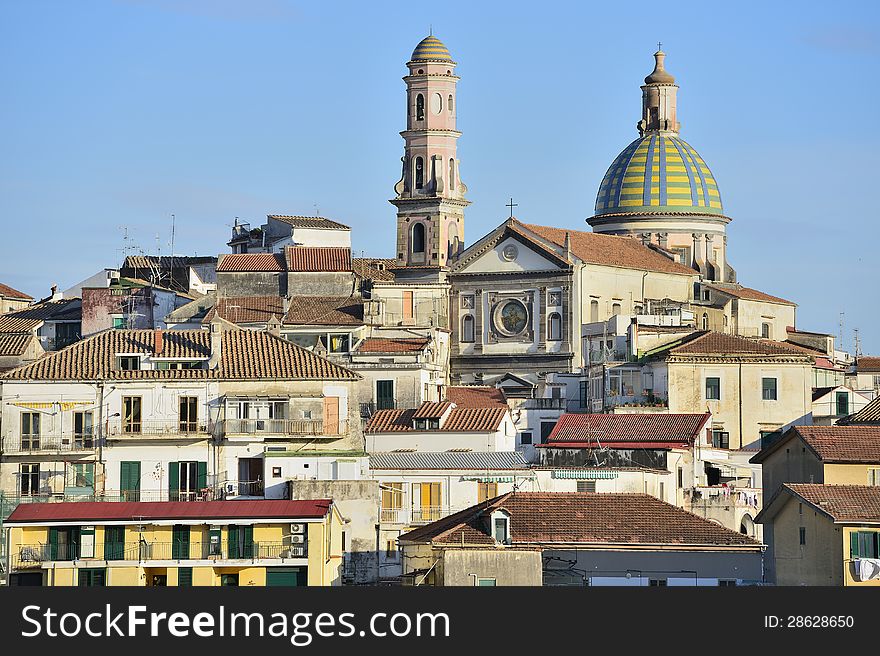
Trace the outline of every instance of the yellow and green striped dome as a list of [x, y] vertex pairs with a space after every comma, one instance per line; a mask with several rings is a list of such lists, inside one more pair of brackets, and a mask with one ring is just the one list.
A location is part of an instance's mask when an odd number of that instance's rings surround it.
[[595, 215], [626, 213], [631, 214], [667, 212], [724, 216], [718, 186], [711, 171], [700, 155], [688, 144], [677, 136], [647, 134], [628, 145], [613, 162], [603, 178], [597, 197]]
[[437, 38], [432, 35], [422, 40], [416, 47], [411, 56], [411, 61], [440, 61], [453, 62], [452, 58], [446, 46]]

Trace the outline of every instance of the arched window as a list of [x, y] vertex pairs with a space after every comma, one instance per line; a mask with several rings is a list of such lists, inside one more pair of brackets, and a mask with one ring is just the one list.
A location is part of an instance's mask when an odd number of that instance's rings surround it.
[[414, 223], [412, 230], [412, 235], [411, 244], [413, 253], [423, 253], [425, 250], [425, 226], [421, 223]]
[[454, 223], [450, 223], [448, 227], [448, 248], [447, 259], [453, 259], [458, 255], [460, 244], [459, 238], [457, 232], [457, 228]]
[[424, 163], [422, 157], [416, 157], [415, 162], [415, 188], [420, 190], [423, 186], [424, 182]]
[[455, 163], [454, 159], [449, 159], [449, 182], [450, 190], [455, 190]]
[[548, 319], [548, 341], [560, 341], [562, 338], [562, 321], [560, 313], [553, 312]]
[[614, 303], [612, 306], [612, 315], [616, 316], [621, 314], [621, 305], [618, 303]]
[[450, 113], [452, 113], [454, 108], [453, 96], [451, 93], [448, 97], [448, 109]]
[[592, 300], [590, 304], [590, 322], [599, 322], [599, 304], [598, 300]]
[[707, 330], [709, 329], [709, 325], [708, 314], [704, 313], [702, 317], [702, 330]]
[[473, 343], [475, 340], [475, 334], [474, 327], [475, 323], [473, 315], [464, 315], [462, 322], [462, 334], [461, 341], [465, 343]]
[[425, 119], [425, 102], [423, 94], [418, 94], [416, 100], [416, 120], [420, 121]]
[[765, 322], [762, 325], [762, 338], [769, 339], [771, 338], [771, 327], [769, 323]]

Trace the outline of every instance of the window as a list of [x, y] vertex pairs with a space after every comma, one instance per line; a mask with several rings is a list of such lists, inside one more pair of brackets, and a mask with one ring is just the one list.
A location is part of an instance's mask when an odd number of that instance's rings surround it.
[[716, 448], [729, 449], [729, 432], [722, 431], [716, 430], [712, 430], [712, 446]]
[[128, 433], [140, 433], [142, 425], [141, 420], [141, 397], [127, 396], [123, 396], [123, 432]]
[[381, 506], [382, 510], [399, 510], [403, 508], [404, 482], [382, 483]]
[[474, 309], [474, 296], [470, 294], [460, 294], [461, 306], [462, 309]]
[[451, 93], [448, 97], [447, 105], [448, 109], [449, 112], [452, 113], [454, 108], [454, 101], [453, 96]]
[[452, 158], [449, 161], [449, 185], [451, 190], [455, 190], [455, 162]]
[[613, 303], [612, 308], [612, 315], [616, 316], [621, 314], [621, 304], [619, 303]]
[[667, 579], [660, 578], [662, 579], [649, 579], [649, 587], [668, 587]]
[[425, 225], [419, 222], [414, 224], [412, 230], [411, 245], [413, 253], [425, 253]]
[[121, 500], [126, 501], [139, 501], [141, 470], [141, 465], [140, 461], [122, 461], [120, 464], [120, 492]]
[[705, 381], [705, 398], [708, 400], [720, 400], [720, 377], [707, 377]]
[[520, 433], [520, 445], [531, 445], [533, 442], [533, 435], [532, 431], [524, 431]]
[[492, 499], [498, 496], [497, 483], [493, 482], [478, 482], [478, 503], [481, 503], [487, 500]]
[[288, 413], [289, 403], [287, 399], [281, 400], [268, 400], [268, 415], [270, 419], [283, 420], [288, 418]]
[[[253, 525], [230, 525], [228, 528], [228, 555], [230, 559], [247, 558], [253, 558], [254, 554], [253, 529]], [[331, 533], [330, 531], [326, 531], [328, 539]]]
[[465, 315], [462, 320], [462, 337], [461, 341], [464, 343], [473, 343], [475, 340], [475, 320], [473, 316], [469, 315]]
[[761, 329], [762, 338], [770, 339], [771, 335], [771, 327], [769, 323], [763, 321]]
[[396, 540], [390, 540], [390, 539], [386, 541], [385, 555], [387, 559], [392, 560], [396, 560], [398, 556], [398, 552]]
[[125, 526], [105, 526], [104, 531], [104, 560], [125, 560]]
[[867, 474], [867, 484], [870, 486], [880, 486], [880, 469], [876, 468], [869, 468]]
[[804, 545], [806, 544], [806, 528], [804, 527], [800, 527], [799, 530], [799, 544], [803, 546]]
[[239, 586], [239, 573], [232, 573], [230, 574], [221, 574], [221, 586]]
[[546, 443], [548, 438], [556, 424], [556, 422], [552, 421], [542, 421], [540, 426], [541, 430], [541, 443]]
[[762, 400], [777, 400], [777, 378], [766, 378], [762, 378]]
[[207, 486], [207, 462], [201, 461], [182, 461], [178, 462], [170, 462], [168, 467], [169, 475], [169, 497], [171, 501], [193, 501], [197, 499], [198, 493]]
[[441, 512], [441, 484], [438, 482], [434, 483], [414, 483], [412, 486], [413, 521], [427, 522], [434, 521], [440, 518]]
[[598, 300], [591, 300], [590, 305], [590, 321], [595, 323], [599, 321], [599, 304]]
[[131, 370], [140, 370], [140, 356], [119, 356], [119, 369], [124, 371]]
[[880, 532], [876, 531], [850, 531], [850, 538], [851, 558], [876, 558], [880, 557]]
[[78, 570], [78, 586], [83, 587], [100, 587], [106, 585], [106, 568], [84, 568]]
[[708, 315], [709, 314], [705, 313], [702, 316], [702, 330], [706, 331], [707, 330], [709, 329], [709, 324]]
[[171, 557], [175, 560], [182, 560], [189, 559], [190, 555], [190, 525], [174, 525], [172, 529], [172, 550]]
[[612, 369], [609, 373], [609, 394], [612, 396], [635, 396], [638, 389], [640, 392], [641, 374], [639, 370], [617, 368], [619, 369]]
[[91, 448], [94, 446], [93, 437], [93, 414], [90, 410], [83, 412], [74, 412], [74, 437], [75, 447], [79, 449], [86, 448]]
[[560, 341], [562, 338], [562, 321], [560, 313], [553, 312], [548, 319], [548, 341]]
[[90, 491], [94, 491], [95, 463], [88, 463], [72, 462], [67, 464], [65, 488], [84, 488]]
[[19, 491], [22, 496], [33, 496], [39, 494], [40, 470], [39, 464], [21, 464], [19, 474]]
[[415, 189], [421, 189], [424, 184], [424, 161], [422, 157], [416, 157], [415, 162]]
[[847, 392], [836, 392], [836, 412], [837, 416], [845, 416], [849, 414], [849, 396]]
[[22, 450], [39, 450], [40, 446], [40, 414], [36, 412], [25, 412], [21, 414], [21, 446]]
[[272, 478], [281, 478], [282, 476], [282, 468], [280, 467], [272, 467]]
[[183, 396], [179, 398], [179, 431], [182, 433], [191, 433], [196, 432], [198, 427], [197, 423], [198, 411], [198, 398]]
[[330, 353], [348, 353], [350, 349], [350, 344], [349, 333], [343, 334], [333, 334], [323, 335], [319, 338], [322, 344]]
[[376, 383], [376, 406], [378, 410], [387, 409], [393, 409], [395, 405], [394, 394], [394, 380], [378, 380]]
[[493, 520], [493, 535], [496, 542], [503, 544], [507, 543], [509, 534], [508, 528], [509, 524], [509, 518], [505, 516], [496, 516]]
[[684, 487], [683, 482], [684, 477], [683, 476], [683, 468], [678, 466], [677, 471], [677, 487], [680, 489]]
[[774, 440], [781, 436], [781, 431], [777, 430], [773, 431], [760, 431], [761, 449], [765, 448], [771, 444]]
[[425, 119], [425, 102], [424, 98], [422, 94], [418, 94], [416, 98], [416, 120], [420, 121]]
[[182, 567], [178, 569], [178, 587], [191, 587], [193, 584], [193, 567]]
[[736, 587], [737, 584], [736, 579], [719, 579], [718, 584], [721, 587]]
[[576, 484], [576, 491], [579, 493], [596, 493], [596, 480], [579, 480]]
[[880, 375], [874, 375], [873, 378], [873, 387], [876, 389], [880, 389]]
[[121, 329], [126, 327], [126, 323], [124, 317], [113, 317], [113, 329]]
[[485, 586], [488, 587], [496, 587], [497, 583], [495, 578], [475, 578], [476, 586], [481, 587]]

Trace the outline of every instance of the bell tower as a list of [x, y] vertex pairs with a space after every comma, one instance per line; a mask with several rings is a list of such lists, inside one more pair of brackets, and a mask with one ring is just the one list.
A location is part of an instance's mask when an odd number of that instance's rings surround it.
[[432, 35], [422, 40], [415, 49], [408, 64], [409, 74], [403, 78], [406, 84], [407, 110], [407, 128], [400, 133], [405, 143], [401, 178], [394, 187], [395, 197], [390, 202], [397, 207], [397, 243], [396, 258], [399, 265], [446, 269], [464, 248], [464, 209], [469, 203], [464, 197], [467, 189], [460, 177], [460, 163], [457, 157], [457, 141], [461, 133], [456, 130], [457, 106], [455, 64], [448, 50], [440, 40]]
[[642, 87], [642, 101], [643, 115], [637, 126], [641, 137], [650, 132], [677, 134], [680, 130], [680, 125], [677, 120], [677, 93], [678, 87], [675, 83], [675, 78], [665, 70], [665, 53], [659, 49], [654, 53], [655, 63], [654, 71], [645, 78], [645, 83]]

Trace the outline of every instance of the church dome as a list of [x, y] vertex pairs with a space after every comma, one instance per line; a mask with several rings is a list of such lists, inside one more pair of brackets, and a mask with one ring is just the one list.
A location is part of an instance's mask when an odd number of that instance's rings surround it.
[[416, 47], [411, 56], [411, 61], [438, 61], [453, 62], [452, 58], [446, 46], [437, 38], [431, 35], [422, 40]]
[[688, 144], [677, 136], [648, 133], [629, 144], [615, 159], [604, 176], [598, 192], [595, 208], [595, 215], [611, 214], [680, 213], [723, 216], [723, 210], [718, 186], [712, 173], [702, 157]]

